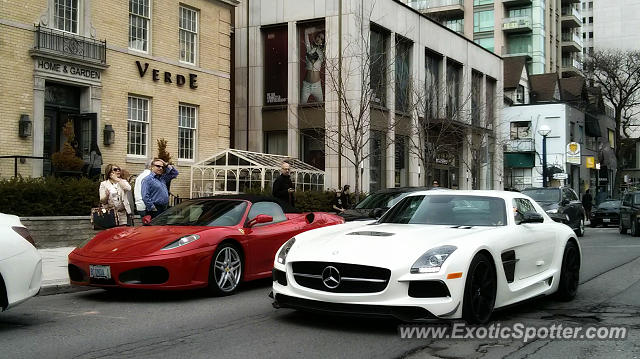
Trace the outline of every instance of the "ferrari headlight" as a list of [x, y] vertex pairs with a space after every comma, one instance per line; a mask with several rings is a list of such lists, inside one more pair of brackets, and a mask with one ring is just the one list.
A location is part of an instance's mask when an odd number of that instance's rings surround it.
[[191, 234], [193, 235], [189, 235], [182, 237], [175, 241], [169, 244], [160, 250], [168, 250], [177, 248], [193, 242], [200, 238], [200, 236], [196, 234]]
[[556, 208], [552, 209], [550, 209], [546, 211], [546, 212], [550, 214], [554, 214], [558, 213], [558, 209]]
[[457, 248], [457, 247], [449, 245], [445, 245], [430, 250], [423, 254], [412, 266], [410, 272], [413, 273], [435, 273], [439, 271], [442, 265], [446, 260]]
[[291, 248], [295, 242], [295, 237], [293, 237], [284, 244], [279, 251], [277, 255], [277, 262], [280, 264], [285, 264], [286, 260], [286, 258]]

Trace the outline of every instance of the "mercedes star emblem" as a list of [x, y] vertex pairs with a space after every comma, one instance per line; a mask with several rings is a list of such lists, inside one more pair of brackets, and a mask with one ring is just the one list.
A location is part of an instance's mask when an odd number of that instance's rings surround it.
[[339, 286], [341, 279], [338, 269], [332, 266], [328, 266], [323, 270], [322, 275], [322, 280], [325, 286], [330, 289], [334, 289]]

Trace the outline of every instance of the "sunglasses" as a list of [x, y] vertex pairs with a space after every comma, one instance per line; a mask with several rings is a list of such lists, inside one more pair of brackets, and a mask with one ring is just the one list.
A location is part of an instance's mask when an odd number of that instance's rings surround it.
[[121, 169], [116, 167], [117, 168], [112, 168], [112, 171], [121, 171]]
[[153, 166], [158, 168], [162, 168], [165, 166], [161, 165], [154, 164]]

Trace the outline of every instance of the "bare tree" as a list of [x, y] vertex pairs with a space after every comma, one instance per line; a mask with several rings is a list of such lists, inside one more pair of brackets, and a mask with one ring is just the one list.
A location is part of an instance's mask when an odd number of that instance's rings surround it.
[[585, 59], [585, 75], [590, 81], [592, 85], [600, 88], [604, 97], [614, 109], [614, 117], [616, 126], [615, 137], [616, 144], [615, 149], [618, 166], [615, 185], [618, 189], [621, 179], [621, 155], [623, 134], [626, 138], [631, 138], [630, 127], [636, 125], [636, 119], [630, 116], [637, 113], [637, 109], [640, 104], [640, 51], [603, 50], [595, 52]]

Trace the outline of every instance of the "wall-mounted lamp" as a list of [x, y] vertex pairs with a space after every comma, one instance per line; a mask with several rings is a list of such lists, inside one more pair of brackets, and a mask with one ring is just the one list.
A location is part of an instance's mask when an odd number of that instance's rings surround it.
[[106, 124], [103, 131], [104, 139], [104, 145], [110, 145], [114, 144], [115, 140], [115, 132], [112, 126], [113, 125]]
[[20, 116], [19, 123], [19, 136], [24, 138], [27, 137], [31, 136], [32, 132], [32, 122], [30, 119], [29, 115], [25, 114], [21, 114]]

